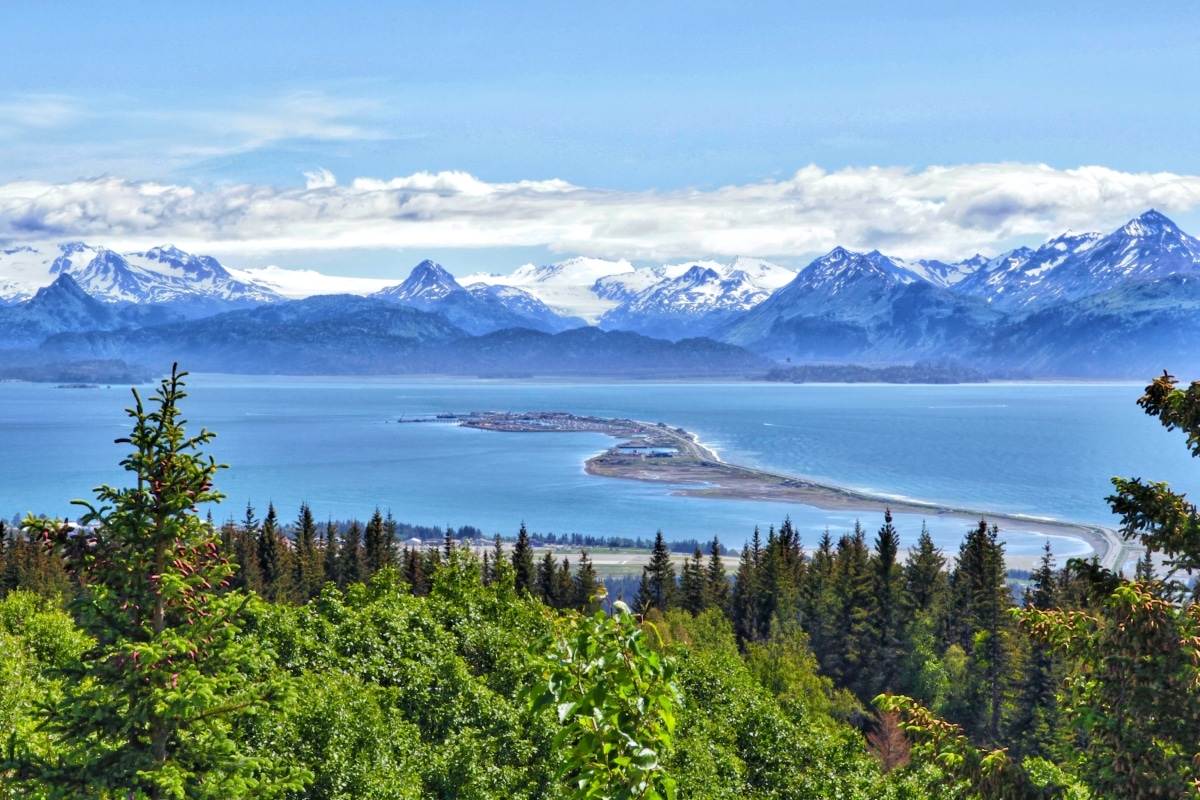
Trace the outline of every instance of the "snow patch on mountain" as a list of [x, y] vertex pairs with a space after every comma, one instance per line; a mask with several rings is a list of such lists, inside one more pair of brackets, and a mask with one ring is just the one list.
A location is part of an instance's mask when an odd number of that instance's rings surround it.
[[273, 265], [263, 267], [235, 269], [227, 268], [231, 275], [239, 280], [260, 285], [281, 296], [290, 299], [299, 299], [320, 295], [347, 294], [363, 296], [372, 294], [395, 284], [395, 279], [354, 277], [328, 274], [309, 269], [296, 269]]
[[125, 254], [80, 242], [66, 242], [54, 248], [23, 247], [0, 250], [0, 297], [9, 302], [27, 299], [61, 275], [69, 275], [80, 288], [92, 297], [106, 302], [159, 303], [201, 298], [207, 300], [252, 303], [269, 302], [280, 298], [270, 289], [235, 277], [213, 257], [193, 255], [168, 245], [141, 252]]
[[402, 283], [378, 291], [373, 296], [419, 307], [429, 306], [435, 304], [456, 292], [465, 291], [452, 274], [439, 264], [431, 260], [427, 259], [417, 264]]
[[590, 323], [596, 322], [604, 312], [616, 306], [618, 302], [597, 296], [591, 289], [599, 278], [633, 272], [635, 268], [629, 261], [579, 257], [545, 265], [525, 264], [508, 275], [479, 273], [466, 276], [462, 282], [466, 284], [477, 283], [509, 285], [526, 290], [559, 314], [584, 319]]
[[1200, 241], [1183, 232], [1166, 216], [1155, 210], [1149, 210], [1109, 234], [1068, 232], [1035, 249], [1019, 248], [994, 259], [955, 288], [962, 292], [980, 297], [997, 307], [1012, 310], [1029, 310], [1060, 302], [1071, 301], [1140, 281], [1155, 280], [1175, 274], [1200, 274]]

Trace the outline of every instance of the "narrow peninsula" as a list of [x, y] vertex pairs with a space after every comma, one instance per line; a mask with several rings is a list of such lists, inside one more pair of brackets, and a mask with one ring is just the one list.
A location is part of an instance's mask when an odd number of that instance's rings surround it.
[[807, 478], [725, 462], [691, 432], [660, 422], [590, 416], [554, 411], [532, 412], [476, 412], [464, 414], [442, 414], [432, 417], [401, 420], [407, 422], [445, 422], [482, 430], [513, 433], [591, 432], [604, 434], [618, 440], [612, 447], [586, 460], [585, 471], [591, 475], [670, 484], [679, 496], [791, 502], [828, 510], [879, 511], [889, 508], [894, 512], [961, 519], [967, 526], [982, 518], [1005, 527], [1050, 535], [1059, 535], [1086, 541], [1106, 568], [1120, 568], [1135, 551], [1113, 530], [1102, 526], [993, 512], [906, 499], [890, 498], [818, 482]]

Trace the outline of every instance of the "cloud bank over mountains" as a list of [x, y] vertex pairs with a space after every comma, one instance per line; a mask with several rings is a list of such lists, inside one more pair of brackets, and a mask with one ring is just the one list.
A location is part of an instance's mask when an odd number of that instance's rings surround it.
[[224, 254], [293, 252], [367, 248], [444, 248], [545, 247], [555, 252], [659, 260], [711, 256], [800, 257], [841, 245], [860, 250], [879, 249], [903, 257], [960, 258], [978, 251], [994, 253], [1020, 238], [1044, 238], [1066, 230], [1116, 224], [1150, 206], [1178, 215], [1200, 208], [1200, 175], [1125, 172], [1101, 166], [1060, 169], [1041, 164], [995, 163], [922, 168], [872, 167], [829, 170], [810, 165], [783, 179], [699, 189], [660, 191], [616, 191], [575, 185], [559, 179], [490, 182], [465, 172], [421, 172], [389, 179], [359, 178], [343, 183], [327, 170], [313, 170], [301, 189], [255, 184], [200, 186], [105, 177], [58, 183], [25, 180], [0, 184], [0, 245], [101, 237], [115, 247], [143, 248], [164, 241]]

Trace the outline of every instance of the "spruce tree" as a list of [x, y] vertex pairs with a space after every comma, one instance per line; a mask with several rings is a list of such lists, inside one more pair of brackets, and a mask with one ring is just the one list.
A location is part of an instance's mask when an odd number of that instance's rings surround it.
[[385, 516], [383, 532], [384, 531], [382, 552], [381, 557], [381, 566], [394, 565], [396, 556], [397, 538], [397, 531], [398, 527], [390, 509]]
[[241, 588], [261, 594], [265, 592], [263, 583], [258, 551], [259, 524], [253, 506], [247, 502], [241, 526], [235, 533], [234, 546], [234, 555], [238, 566], [232, 585], [237, 588]]
[[538, 564], [536, 575], [536, 591], [539, 597], [548, 605], [553, 606], [557, 604], [556, 590], [557, 586], [557, 565], [551, 551], [548, 550]]
[[503, 546], [500, 535], [498, 533], [494, 535], [492, 551], [489, 558], [489, 553], [484, 553], [485, 559], [484, 580], [485, 584], [489, 585], [495, 582], [498, 577], [500, 564], [504, 562], [503, 550]]
[[554, 600], [555, 607], [563, 609], [572, 607], [574, 598], [574, 582], [569, 559], [564, 557], [555, 575]]
[[[1009, 726], [1009, 740], [1015, 753], [1025, 756], [1049, 757], [1056, 738], [1058, 712], [1056, 694], [1059, 682], [1058, 667], [1051, 645], [1036, 639], [1031, 639], [1022, 669], [1021, 684], [1014, 714]], [[1040, 566], [1033, 572], [1031, 588], [1027, 595], [1025, 607], [1044, 611], [1058, 607], [1057, 582], [1050, 542], [1046, 541]]]
[[735, 632], [739, 640], [745, 642], [758, 640], [760, 636], [757, 621], [758, 587], [759, 583], [753, 548], [746, 544], [742, 549], [732, 591], [731, 605], [731, 616]]
[[909, 551], [904, 567], [904, 591], [906, 607], [914, 614], [934, 612], [944, 598], [946, 590], [945, 557], [935, 545], [924, 522], [916, 547]]
[[1146, 549], [1143, 554], [1137, 561], [1135, 567], [1135, 580], [1144, 583], [1152, 583], [1156, 576], [1151, 551]]
[[536, 579], [532, 547], [525, 524], [522, 521], [517, 539], [511, 554], [511, 561], [514, 573], [514, 585], [517, 590], [532, 593], [536, 591]]
[[332, 520], [327, 520], [323, 538], [323, 573], [325, 581], [332, 582], [336, 585], [342, 585], [341, 560], [337, 529]]
[[383, 515], [380, 509], [376, 507], [364, 530], [363, 537], [363, 555], [367, 571], [361, 576], [365, 580], [384, 566], [386, 562], [384, 543], [385, 539]]
[[771, 620], [774, 615], [778, 601], [778, 593], [781, 569], [778, 549], [778, 538], [773, 525], [768, 527], [768, 534], [760, 555], [758, 573], [759, 581], [755, 609], [755, 628], [765, 634], [770, 631]]
[[417, 549], [404, 549], [404, 575], [412, 593], [416, 596], [422, 596], [428, 593], [428, 584], [421, 552]]
[[639, 582], [638, 591], [634, 603], [634, 608], [637, 613], [643, 616], [655, 608], [654, 601], [654, 596], [648, 571], [644, 567]]
[[965, 703], [973, 716], [966, 721], [966, 729], [979, 740], [990, 743], [999, 741], [1001, 718], [1011, 663], [1010, 621], [1008, 610], [1012, 604], [1005, 578], [1004, 555], [997, 528], [981, 520], [963, 542], [952, 579], [955, 607], [952, 613], [959, 618], [958, 635], [961, 645], [971, 659]]
[[350, 524], [340, 548], [340, 561], [338, 571], [343, 586], [363, 581], [368, 577], [362, 544], [362, 528], [357, 520], [353, 520]]
[[808, 635], [812, 652], [820, 658], [826, 658], [831, 638], [830, 630], [833, 624], [835, 603], [833, 581], [834, 547], [830, 533], [826, 527], [813, 554], [801, 586], [800, 597], [800, 617], [803, 628]]
[[245, 532], [257, 535], [259, 526], [255, 510], [250, 501], [247, 501], [243, 517], [242, 528]]
[[867, 692], [872, 696], [885, 691], [893, 691], [897, 688], [900, 663], [903, 657], [901, 571], [897, 561], [899, 546], [899, 536], [894, 526], [890, 509], [886, 509], [883, 524], [877, 534], [872, 562], [873, 580], [873, 623], [875, 630], [874, 652], [870, 655], [872, 676], [871, 685]]
[[698, 545], [691, 556], [685, 560], [681, 573], [681, 578], [679, 588], [679, 605], [685, 610], [693, 614], [699, 614], [705, 609], [706, 591], [705, 571], [703, 564], [703, 555]]
[[17, 781], [42, 787], [47, 797], [194, 798], [204, 800], [274, 797], [301, 786], [273, 755], [248, 747], [239, 731], [255, 717], [281, 714], [279, 686], [265, 677], [274, 665], [253, 639], [242, 635], [249, 597], [224, 589], [236, 569], [219, 549], [217, 533], [197, 515], [198, 506], [222, 499], [212, 485], [219, 466], [201, 450], [214, 436], [206, 430], [188, 436], [179, 415], [185, 375], [174, 368], [158, 389], [148, 410], [135, 389], [131, 435], [116, 441], [132, 448], [120, 465], [136, 479], [123, 488], [99, 486], [96, 504], [87, 503], [83, 522], [97, 526], [85, 538], [51, 520], [27, 518], [25, 525], [53, 543], [80, 588], [74, 605], [77, 623], [90, 640], [89, 650], [60, 677], [59, 690], [47, 698], [42, 725], [54, 738], [53, 757], [44, 761], [24, 751], [15, 737], [9, 759]]
[[259, 531], [257, 547], [259, 567], [263, 584], [263, 591], [268, 598], [278, 601], [287, 599], [288, 590], [290, 586], [290, 575], [286, 575], [287, 569], [277, 516], [273, 503], [269, 503], [268, 512]]
[[835, 554], [833, 575], [836, 621], [827, 653], [828, 672], [842, 685], [848, 688], [863, 699], [869, 699], [870, 685], [870, 657], [874, 649], [874, 595], [869, 552], [865, 542], [865, 534], [860, 524], [856, 521], [854, 532], [841, 538]]
[[710, 544], [710, 553], [705, 574], [705, 606], [716, 608], [728, 613], [729, 609], [729, 584], [722, 557], [722, 548], [718, 538], [714, 537]]
[[575, 573], [573, 589], [573, 606], [586, 612], [594, 611], [598, 603], [594, 599], [599, 587], [597, 576], [594, 568], [586, 550], [583, 550]]
[[648, 580], [648, 600], [651, 607], [664, 611], [671, 607], [674, 601], [677, 588], [674, 568], [669, 550], [661, 530], [657, 532], [649, 563], [643, 570]]
[[323, 582], [323, 567], [317, 547], [317, 539], [316, 524], [308, 504], [302, 502], [296, 524], [293, 581], [298, 591], [300, 598], [306, 600], [315, 596], [319, 592]]
[[441, 567], [443, 562], [441, 556], [441, 552], [439, 548], [428, 548], [422, 550], [420, 554], [422, 568], [425, 578], [425, 582], [426, 594], [431, 586], [432, 578]]

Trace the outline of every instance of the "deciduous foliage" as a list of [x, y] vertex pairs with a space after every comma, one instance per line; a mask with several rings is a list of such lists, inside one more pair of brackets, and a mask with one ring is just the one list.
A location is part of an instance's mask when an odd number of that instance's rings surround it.
[[646, 641], [646, 632], [623, 603], [617, 603], [612, 616], [600, 612], [573, 619], [555, 639], [544, 671], [544, 689], [534, 694], [534, 710], [553, 707], [561, 726], [552, 743], [563, 755], [560, 773], [574, 789], [568, 796], [580, 800], [656, 800], [675, 797], [676, 780], [665, 771], [664, 759], [673, 747], [680, 692], [674, 681], [676, 669], [673, 660], [651, 648]]

